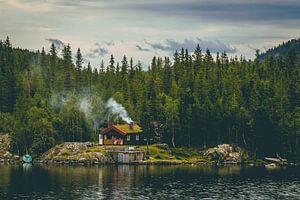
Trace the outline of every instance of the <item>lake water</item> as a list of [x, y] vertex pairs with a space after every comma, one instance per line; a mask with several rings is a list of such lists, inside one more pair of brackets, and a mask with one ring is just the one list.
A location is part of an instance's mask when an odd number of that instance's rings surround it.
[[220, 167], [198, 166], [129, 166], [125, 165], [115, 166], [87, 167], [41, 166], [35, 166], [29, 167], [0, 165], [0, 199], [99, 199], [116, 199], [120, 200], [125, 199], [195, 199], [300, 199], [300, 168], [288, 168], [275, 171], [268, 171], [263, 168], [246, 167]]

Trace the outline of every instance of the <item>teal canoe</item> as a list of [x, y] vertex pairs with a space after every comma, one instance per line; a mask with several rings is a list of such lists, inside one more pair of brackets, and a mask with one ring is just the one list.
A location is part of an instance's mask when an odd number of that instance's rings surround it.
[[32, 161], [32, 157], [28, 154], [27, 154], [22, 157], [24, 158], [22, 158], [25, 163], [31, 163]]

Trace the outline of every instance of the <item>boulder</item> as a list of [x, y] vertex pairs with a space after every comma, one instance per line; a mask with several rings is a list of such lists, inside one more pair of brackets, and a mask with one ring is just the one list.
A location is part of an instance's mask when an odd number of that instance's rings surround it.
[[11, 140], [8, 134], [1, 135], [0, 133], [0, 153], [4, 153], [8, 151], [9, 151], [10, 147]]
[[97, 146], [97, 144], [89, 142], [66, 142], [61, 144], [54, 147], [48, 151], [43, 154], [40, 158], [41, 162], [44, 163], [49, 163], [64, 164], [77, 165], [95, 164], [112, 163], [114, 162], [111, 157], [106, 151], [104, 146]]
[[208, 149], [204, 154], [204, 155], [209, 157], [212, 160], [220, 162], [226, 164], [238, 164], [243, 162], [243, 161], [247, 156], [248, 155], [246, 151], [239, 147], [227, 144], [221, 144], [216, 147]]
[[80, 163], [84, 163], [88, 160], [85, 158], [79, 158], [78, 161]]
[[0, 162], [4, 162], [8, 163], [12, 162], [14, 163], [21, 162], [21, 160], [19, 156], [15, 155], [10, 152], [11, 144], [11, 139], [9, 135], [10, 134], [0, 134]]
[[13, 155], [9, 152], [8, 151], [4, 153], [3, 156], [3, 157], [8, 159], [9, 158], [13, 157]]
[[274, 163], [269, 163], [271, 164], [266, 164], [265, 167], [266, 169], [271, 170], [275, 170], [280, 168], [280, 166]]

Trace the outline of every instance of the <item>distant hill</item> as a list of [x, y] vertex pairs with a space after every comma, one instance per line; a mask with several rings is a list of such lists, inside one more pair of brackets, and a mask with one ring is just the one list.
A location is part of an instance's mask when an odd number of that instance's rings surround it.
[[260, 57], [262, 60], [268, 55], [272, 56], [276, 58], [283, 57], [287, 55], [289, 51], [294, 49], [296, 53], [296, 55], [300, 55], [300, 38], [298, 39], [293, 39], [286, 42], [284, 42], [278, 46], [270, 49], [266, 51], [267, 52], [261, 54]]

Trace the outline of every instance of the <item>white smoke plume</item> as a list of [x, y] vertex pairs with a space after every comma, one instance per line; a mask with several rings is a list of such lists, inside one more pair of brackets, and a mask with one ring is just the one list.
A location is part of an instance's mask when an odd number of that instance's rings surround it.
[[85, 97], [84, 97], [80, 99], [79, 100], [79, 109], [83, 112], [84, 112], [87, 117], [91, 115], [91, 111], [92, 107], [91, 103], [89, 99]]
[[124, 121], [128, 123], [128, 124], [133, 122], [133, 120], [129, 117], [128, 113], [124, 107], [113, 99], [114, 98], [110, 98], [107, 102], [106, 104], [106, 108], [109, 109], [112, 114], [115, 115], [120, 118]]
[[70, 100], [70, 94], [69, 94], [66, 92], [61, 92], [59, 93], [53, 93], [50, 98], [49, 101], [49, 105], [54, 108], [59, 109], [60, 109], [65, 106], [66, 106], [67, 102]]
[[68, 108], [75, 107], [85, 114], [86, 119], [93, 125], [94, 130], [96, 130], [102, 125], [103, 125], [108, 118], [108, 116], [121, 119], [127, 123], [133, 122], [133, 120], [129, 117], [128, 113], [124, 107], [112, 98], [111, 98], [106, 102], [103, 101], [100, 95], [93, 94], [80, 94], [76, 95], [68, 92], [61, 92], [57, 93], [52, 94], [49, 102], [51, 107], [61, 110], [63, 108]]
[[99, 128], [100, 124], [104, 123], [105, 119], [106, 119], [105, 114], [105, 109], [106, 103], [102, 101], [102, 99], [99, 95], [81, 94], [75, 95], [69, 92], [61, 92], [57, 93], [53, 93], [49, 101], [50, 106], [57, 109], [60, 109], [68, 107], [75, 107], [85, 114], [85, 116], [88, 121], [92, 123], [94, 130], [96, 130]]
[[83, 97], [79, 99], [79, 108], [85, 115], [87, 119], [93, 122], [93, 127], [96, 131], [98, 129], [100, 124], [104, 122], [105, 118], [104, 116], [105, 114], [105, 109], [104, 105], [105, 105], [101, 98], [98, 96], [93, 96], [89, 97]]

